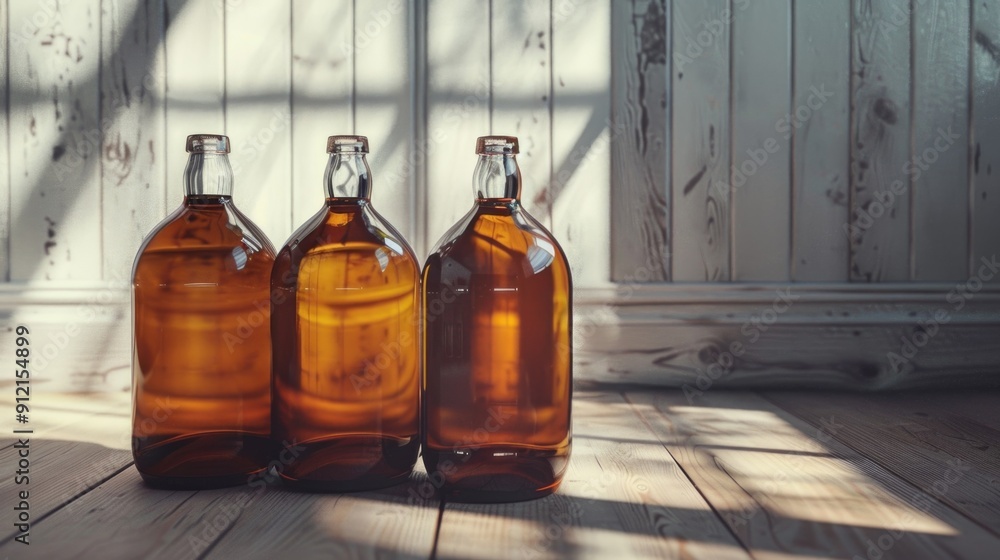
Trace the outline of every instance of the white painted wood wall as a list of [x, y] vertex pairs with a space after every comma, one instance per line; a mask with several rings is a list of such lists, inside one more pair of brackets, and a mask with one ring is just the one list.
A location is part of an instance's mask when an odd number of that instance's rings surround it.
[[[688, 376], [716, 344], [739, 336], [740, 320], [768, 298], [748, 289], [765, 281], [793, 287], [805, 282], [824, 318], [840, 314], [839, 295], [860, 321], [884, 321], [880, 341], [912, 328], [914, 313], [881, 314], [877, 300], [916, 301], [931, 315], [950, 287], [977, 274], [980, 261], [1000, 253], [1000, 0], [0, 0], [0, 77], [0, 170], [0, 275], [0, 315], [19, 320], [51, 321], [86, 300], [98, 301], [89, 320], [101, 324], [76, 338], [72, 370], [88, 377], [127, 368], [127, 311], [122, 294], [140, 238], [181, 201], [185, 135], [221, 131], [232, 137], [237, 202], [278, 245], [321, 204], [326, 135], [352, 132], [370, 137], [375, 206], [408, 237], [421, 257], [470, 206], [475, 137], [489, 132], [521, 137], [525, 205], [562, 241], [573, 266], [581, 317], [610, 310], [619, 322], [589, 338], [594, 355], [610, 355], [627, 345], [628, 357], [601, 361], [598, 378], [627, 373]], [[751, 365], [759, 371], [794, 340], [799, 324], [827, 328], [809, 312], [800, 313]], [[729, 298], [743, 306], [736, 315], [716, 311], [679, 316], [673, 310], [694, 292], [692, 303]], [[609, 280], [623, 286], [668, 282], [682, 285], [638, 290], [638, 300], [607, 292]], [[972, 325], [1000, 323], [992, 307], [962, 319]], [[962, 353], [964, 337], [956, 335], [933, 368]], [[886, 349], [874, 344], [863, 358], [865, 371], [883, 371], [873, 360]], [[825, 363], [804, 368], [840, 374], [860, 367]], [[976, 374], [996, 364], [984, 354], [965, 369]], [[850, 348], [856, 329], [847, 324], [842, 348]], [[887, 286], [874, 297], [862, 285]], [[808, 335], [821, 342], [830, 333], [818, 330]]]

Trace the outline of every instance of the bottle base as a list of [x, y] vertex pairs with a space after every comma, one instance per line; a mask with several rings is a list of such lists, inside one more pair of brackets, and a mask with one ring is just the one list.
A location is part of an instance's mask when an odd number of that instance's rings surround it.
[[569, 456], [569, 446], [562, 449], [542, 449], [511, 446], [486, 446], [473, 450], [437, 450], [424, 446], [423, 460], [430, 477], [442, 480], [441, 491], [448, 501], [474, 503], [501, 503], [533, 500], [550, 495], [558, 489], [567, 465]]
[[221, 476], [203, 477], [189, 477], [157, 476], [144, 473], [140, 471], [140, 475], [145, 485], [151, 488], [165, 490], [203, 490], [216, 489], [247, 485], [253, 477], [264, 473], [266, 469], [262, 468], [255, 472]]
[[328, 438], [297, 444], [285, 450], [295, 450], [294, 458], [277, 467], [284, 486], [292, 490], [311, 492], [348, 492], [372, 490], [394, 486], [408, 479], [416, 462], [419, 448], [418, 437], [401, 438], [380, 436], [350, 436]]
[[271, 454], [271, 443], [267, 436], [234, 431], [230, 432], [210, 432], [155, 438], [133, 438], [133, 456], [136, 468], [147, 485], [156, 488], [180, 490], [185, 489], [195, 490], [236, 486], [250, 483], [253, 477], [265, 471]]

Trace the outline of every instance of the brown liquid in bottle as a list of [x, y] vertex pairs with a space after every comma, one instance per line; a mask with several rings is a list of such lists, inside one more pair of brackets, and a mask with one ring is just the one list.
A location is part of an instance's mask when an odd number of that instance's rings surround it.
[[[427, 262], [423, 274], [425, 321], [425, 363], [423, 455], [427, 470], [445, 479], [444, 491], [454, 500], [479, 502], [514, 501], [541, 497], [555, 491], [561, 481], [570, 453], [571, 350], [570, 346], [571, 282], [569, 269], [562, 251], [551, 235], [519, 206], [517, 176], [507, 175], [506, 193], [486, 198], [494, 187], [480, 188], [480, 198], [470, 213], [448, 233]], [[481, 178], [482, 161], [476, 177]]]
[[[229, 194], [190, 194], [211, 189], [189, 188], [184, 204], [151, 233], [138, 253], [133, 272], [134, 349], [133, 368], [134, 381], [133, 452], [136, 467], [148, 485], [170, 488], [206, 488], [247, 483], [249, 477], [264, 470], [270, 458], [270, 365], [269, 280], [275, 252], [262, 232], [234, 207]], [[223, 152], [208, 157], [226, 158]]]
[[[333, 156], [327, 173], [329, 196], [325, 207], [296, 233], [279, 253], [271, 278], [274, 291], [272, 325], [274, 345], [274, 436], [288, 451], [279, 472], [290, 486], [312, 490], [350, 491], [384, 487], [408, 478], [418, 453], [419, 271], [416, 259], [399, 234], [374, 211], [368, 201], [368, 170], [362, 156], [350, 152]], [[333, 137], [330, 149], [341, 150], [368, 150], [359, 137]]]

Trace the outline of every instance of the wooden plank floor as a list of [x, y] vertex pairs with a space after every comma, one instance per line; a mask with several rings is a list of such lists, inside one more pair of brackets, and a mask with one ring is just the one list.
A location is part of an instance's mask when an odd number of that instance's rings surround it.
[[271, 485], [208, 491], [168, 492], [144, 488], [129, 459], [129, 395], [33, 395], [30, 453], [30, 546], [14, 542], [13, 508], [23, 487], [13, 483], [19, 451], [11, 437], [0, 440], [0, 504], [6, 513], [0, 558], [167, 558], [171, 559], [342, 558], [588, 558], [787, 559], [810, 558], [890, 559], [995, 558], [1000, 547], [1000, 393], [945, 392], [872, 395], [807, 392], [707, 392], [690, 402], [681, 391], [577, 390], [574, 401], [574, 452], [562, 489], [547, 499], [515, 504], [481, 505], [442, 502], [422, 469], [407, 483], [384, 491], [339, 495], [299, 494]]

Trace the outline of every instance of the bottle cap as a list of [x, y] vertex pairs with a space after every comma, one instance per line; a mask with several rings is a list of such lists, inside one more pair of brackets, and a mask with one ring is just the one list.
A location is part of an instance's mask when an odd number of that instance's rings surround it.
[[518, 146], [518, 139], [514, 136], [482, 136], [477, 139], [476, 148], [477, 155], [494, 154], [507, 154], [514, 155], [519, 153]]
[[230, 142], [228, 136], [215, 134], [196, 134], [187, 136], [186, 145], [186, 149], [187, 153], [199, 153], [226, 154], [230, 153]]
[[327, 153], [358, 153], [365, 154], [369, 153], [368, 139], [364, 136], [348, 135], [335, 135], [328, 138], [327, 149]]

